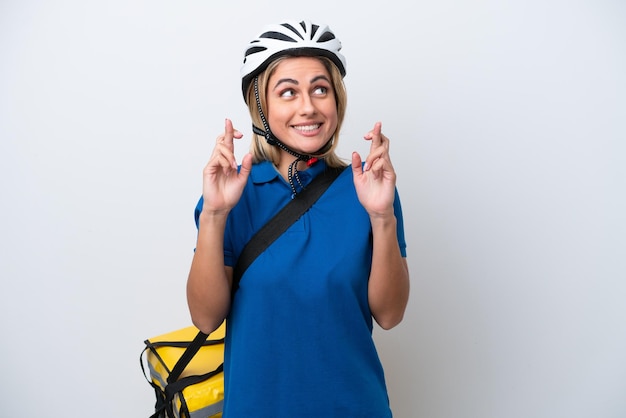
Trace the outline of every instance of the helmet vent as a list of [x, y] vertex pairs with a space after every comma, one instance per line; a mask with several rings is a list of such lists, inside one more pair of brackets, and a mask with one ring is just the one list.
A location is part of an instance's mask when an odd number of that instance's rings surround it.
[[[312, 24], [310, 39], [312, 40], [314, 37], [316, 33], [319, 28], [319, 25]], [[303, 21], [302, 23], [304, 23]]]
[[325, 33], [321, 35], [318, 41], [319, 42], [324, 42], [329, 41], [335, 39], [335, 37], [333, 33], [329, 32], [325, 32]]
[[288, 23], [284, 23], [280, 25], [290, 30], [291, 31], [301, 39], [305, 40], [304, 39], [304, 38], [300, 32], [298, 30]]
[[245, 57], [249, 56], [249, 55], [267, 50], [267, 48], [262, 46], [257, 46], [259, 47], [254, 47], [248, 48], [246, 52], [245, 53]]
[[278, 32], [272, 31], [268, 32], [266, 32], [261, 35], [260, 34], [260, 38], [265, 38], [284, 41], [289, 42], [297, 42], [296, 40], [284, 34]]

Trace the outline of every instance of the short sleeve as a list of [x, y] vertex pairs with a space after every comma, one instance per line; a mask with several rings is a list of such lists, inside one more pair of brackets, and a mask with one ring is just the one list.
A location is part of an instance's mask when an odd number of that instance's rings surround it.
[[397, 237], [402, 257], [407, 257], [406, 248], [406, 242], [405, 238], [403, 216], [402, 209], [399, 194], [396, 188], [395, 194], [394, 205], [394, 213], [397, 220]]

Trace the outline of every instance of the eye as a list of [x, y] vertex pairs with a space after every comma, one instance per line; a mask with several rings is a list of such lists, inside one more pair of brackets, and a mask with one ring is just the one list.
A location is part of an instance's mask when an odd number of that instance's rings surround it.
[[314, 89], [314, 94], [317, 95], [325, 95], [327, 94], [329, 89], [327, 87], [323, 86], [319, 86]]
[[280, 97], [287, 98], [293, 97], [295, 94], [294, 90], [292, 89], [286, 89], [280, 93]]

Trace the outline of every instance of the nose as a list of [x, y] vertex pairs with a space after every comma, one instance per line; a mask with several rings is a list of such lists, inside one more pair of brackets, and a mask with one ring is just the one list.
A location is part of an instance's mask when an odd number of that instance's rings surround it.
[[314, 103], [313, 98], [309, 95], [302, 95], [302, 97], [300, 105], [300, 111], [301, 115], [308, 115], [315, 114], [317, 110]]

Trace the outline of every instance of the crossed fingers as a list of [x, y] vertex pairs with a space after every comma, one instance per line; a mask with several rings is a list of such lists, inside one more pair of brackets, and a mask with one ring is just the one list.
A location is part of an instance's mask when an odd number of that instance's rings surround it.
[[382, 122], [377, 122], [374, 126], [374, 128], [365, 135], [364, 139], [371, 141], [370, 152], [366, 159], [364, 167], [364, 171], [374, 170], [375, 173], [385, 169], [388, 163], [390, 169], [389, 150], [389, 139], [381, 133], [382, 126]]
[[237, 164], [234, 152], [234, 138], [240, 139], [244, 134], [233, 128], [232, 121], [226, 118], [225, 123], [224, 133], [218, 136], [216, 140], [216, 145], [209, 164], [220, 166], [225, 174], [234, 169], [237, 170]]

